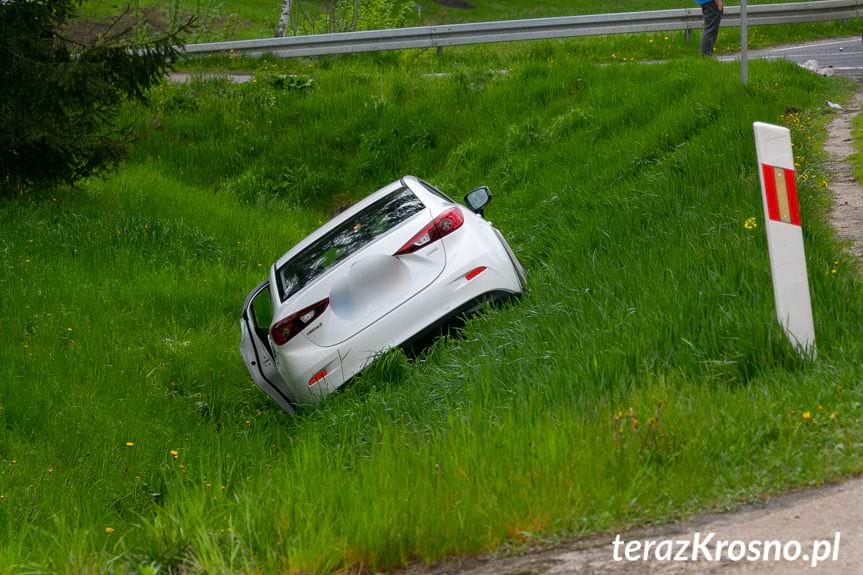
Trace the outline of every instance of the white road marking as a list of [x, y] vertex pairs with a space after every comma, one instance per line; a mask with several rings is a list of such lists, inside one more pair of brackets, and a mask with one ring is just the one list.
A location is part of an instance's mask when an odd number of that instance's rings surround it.
[[[778, 59], [793, 58], [802, 60], [809, 59], [813, 59], [820, 60], [831, 57], [851, 57], [859, 55], [863, 57], [863, 52], [859, 51], [855, 52], [836, 52], [796, 53], [792, 54], [782, 53], [770, 53], [766, 54], [750, 53], [750, 59]], [[717, 59], [721, 61], [735, 61], [739, 58], [739, 54], [732, 56], [724, 56]]]
[[773, 50], [795, 50], [814, 47], [820, 47], [841, 44], [857, 43], [861, 41], [855, 38], [853, 39], [847, 39], [835, 41], [810, 44], [785, 48], [776, 48]]
[[791, 56], [802, 59], [805, 58], [812, 58], [817, 59], [831, 56], [850, 55], [849, 53], [844, 52], [838, 53], [815, 53], [793, 54], [782, 54], [762, 55], [757, 57], [761, 59], [779, 59]]

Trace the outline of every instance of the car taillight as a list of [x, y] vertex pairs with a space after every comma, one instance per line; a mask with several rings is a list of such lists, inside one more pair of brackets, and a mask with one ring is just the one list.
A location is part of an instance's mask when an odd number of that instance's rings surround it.
[[440, 239], [461, 227], [464, 221], [464, 217], [461, 211], [458, 207], [454, 207], [441, 214], [414, 236], [400, 249], [395, 254], [396, 256], [412, 253]]
[[315, 319], [321, 315], [328, 306], [330, 298], [326, 298], [293, 314], [278, 322], [271, 327], [270, 333], [274, 342], [278, 345], [284, 344], [299, 333]]

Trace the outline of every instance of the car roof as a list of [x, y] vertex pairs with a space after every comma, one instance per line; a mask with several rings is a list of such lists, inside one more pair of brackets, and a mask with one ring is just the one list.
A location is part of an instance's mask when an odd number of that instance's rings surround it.
[[338, 214], [322, 225], [294, 246], [276, 261], [273, 268], [273, 273], [297, 254], [330, 231], [351, 218], [361, 211], [381, 198], [403, 187], [407, 187], [422, 201], [425, 206], [435, 212], [436, 204], [445, 203], [442, 199], [426, 190], [416, 177], [407, 175], [387, 185], [372, 193]]

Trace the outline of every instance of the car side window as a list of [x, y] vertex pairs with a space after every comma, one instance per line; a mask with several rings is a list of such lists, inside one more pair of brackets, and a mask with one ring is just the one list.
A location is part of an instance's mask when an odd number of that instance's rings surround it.
[[269, 289], [263, 289], [252, 301], [252, 308], [255, 326], [260, 329], [268, 331], [273, 319], [272, 303]]

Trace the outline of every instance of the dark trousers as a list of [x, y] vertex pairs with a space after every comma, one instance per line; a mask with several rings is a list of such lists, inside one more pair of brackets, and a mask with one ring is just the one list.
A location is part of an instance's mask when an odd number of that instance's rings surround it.
[[715, 2], [710, 2], [701, 5], [704, 21], [704, 29], [702, 35], [700, 48], [702, 56], [709, 56], [712, 54], [714, 45], [716, 41], [722, 15]]

